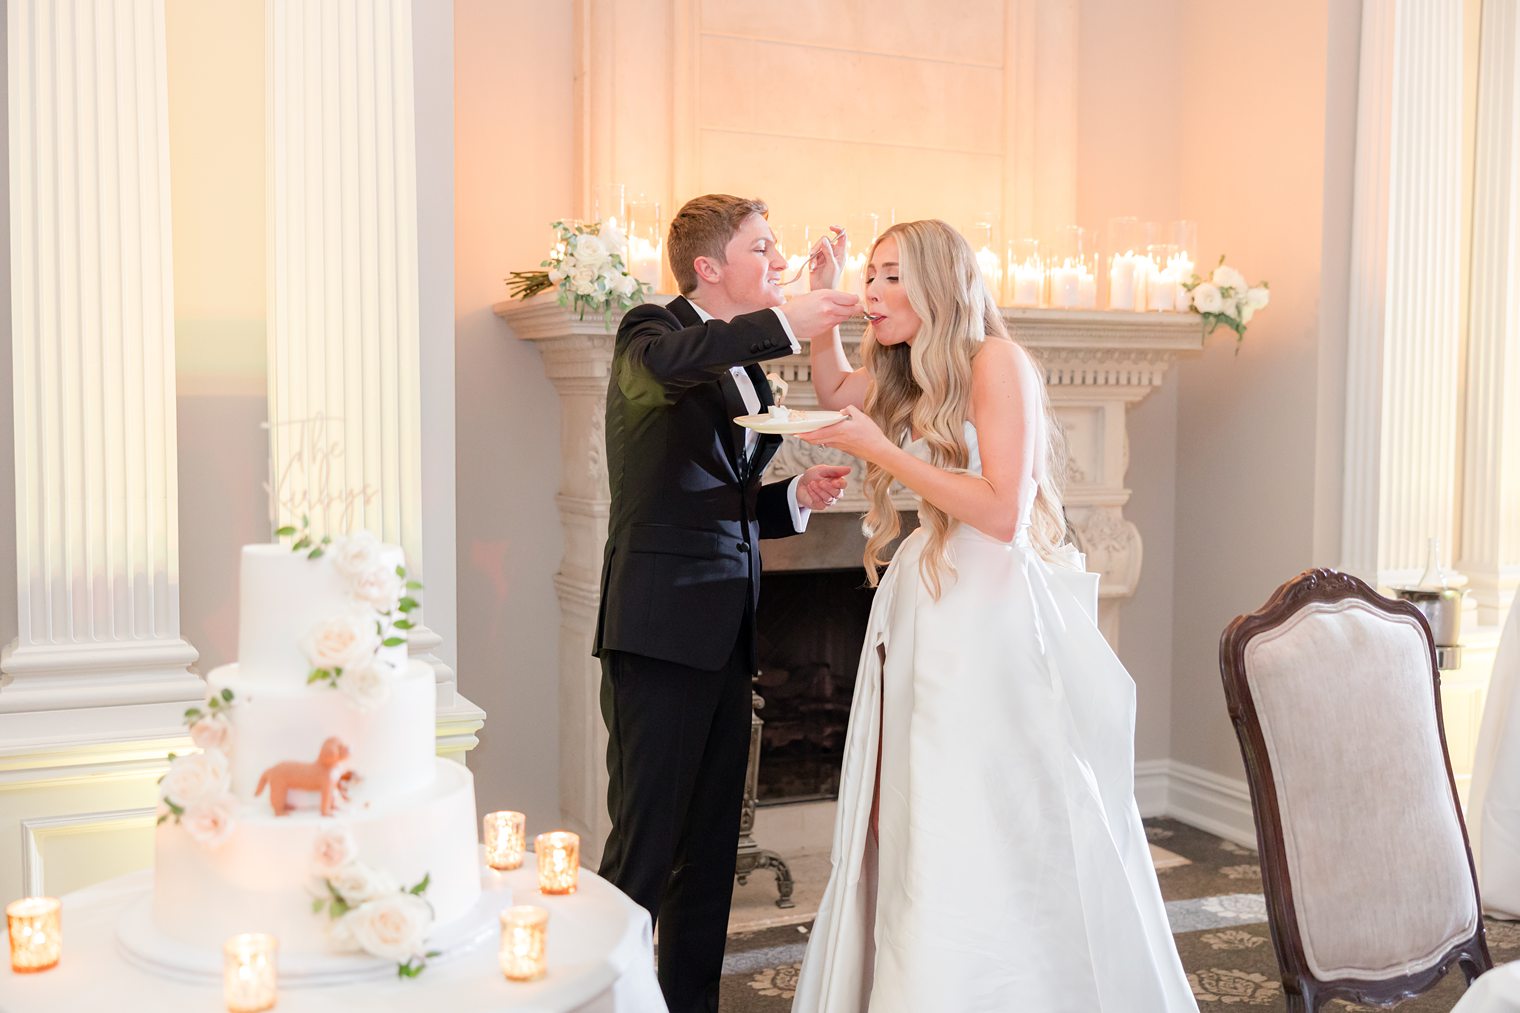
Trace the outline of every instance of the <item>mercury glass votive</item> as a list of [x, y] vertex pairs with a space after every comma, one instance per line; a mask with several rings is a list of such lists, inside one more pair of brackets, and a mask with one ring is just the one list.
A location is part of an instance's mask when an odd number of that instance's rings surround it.
[[245, 933], [230, 937], [224, 945], [224, 999], [229, 1013], [256, 1013], [273, 1008], [276, 1004], [278, 993], [276, 963], [278, 943], [274, 936], [261, 933]]
[[519, 869], [523, 863], [526, 846], [525, 829], [525, 814], [514, 811], [497, 811], [486, 814], [483, 819], [485, 848], [487, 864], [493, 869], [502, 871]]
[[537, 835], [535, 839], [535, 851], [537, 858], [539, 886], [541, 892], [547, 894], [570, 894], [576, 891], [578, 883], [579, 853], [579, 838], [576, 833], [565, 831], [555, 831]]
[[546, 951], [548, 910], [530, 905], [516, 905], [500, 911], [501, 935], [499, 958], [504, 977], [513, 981], [531, 981], [542, 977], [546, 972]]
[[61, 956], [61, 901], [51, 897], [28, 897], [9, 903], [5, 909], [10, 943], [11, 968], [18, 973], [42, 972], [57, 965]]

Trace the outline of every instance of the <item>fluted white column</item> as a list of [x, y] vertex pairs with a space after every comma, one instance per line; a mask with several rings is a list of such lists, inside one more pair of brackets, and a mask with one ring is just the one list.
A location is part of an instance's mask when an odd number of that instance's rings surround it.
[[1514, 393], [1520, 390], [1520, 0], [1486, 0], [1482, 17], [1467, 368], [1467, 390], [1460, 567], [1469, 575], [1482, 622], [1497, 623], [1520, 583], [1520, 406]]
[[[73, 3], [65, 0], [11, 0], [7, 9], [13, 386], [15, 439], [18, 636], [1, 657], [0, 712], [27, 712], [159, 703], [198, 698], [204, 686], [188, 669], [198, 653], [179, 636], [175, 390], [165, 44], [162, 0]], [[22, 734], [42, 727], [33, 718]]]
[[1363, 5], [1346, 408], [1346, 463], [1342, 534], [1344, 568], [1385, 585], [1417, 578], [1424, 565], [1428, 538], [1437, 535], [1449, 556], [1454, 536], [1459, 383], [1462, 6], [1442, 0], [1391, 0]]
[[[418, 240], [411, 0], [270, 0], [267, 7], [269, 247], [269, 399], [271, 432], [272, 510], [276, 526], [308, 518], [315, 534], [339, 534], [363, 528], [404, 547], [410, 571], [427, 580], [423, 548]], [[442, 641], [424, 622], [409, 636], [411, 652], [434, 664], [445, 705], [452, 703], [453, 673], [432, 652]]]

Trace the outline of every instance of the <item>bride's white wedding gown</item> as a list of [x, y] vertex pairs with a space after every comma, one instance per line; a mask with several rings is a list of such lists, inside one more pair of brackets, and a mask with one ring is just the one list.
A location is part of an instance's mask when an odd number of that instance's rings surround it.
[[[1133, 792], [1134, 684], [1095, 626], [1097, 575], [1084, 573], [1074, 552], [1070, 566], [1050, 565], [1029, 544], [1025, 503], [1019, 535], [1005, 544], [961, 523], [950, 536], [949, 553], [956, 570], [935, 602], [920, 577], [921, 529], [904, 540], [878, 588], [863, 649], [846, 743], [833, 849], [833, 870], [816, 920], [794, 1001], [793, 1013], [845, 1013], [1017, 1011], [1021, 1013], [1170, 1013], [1197, 1010], [1172, 939]], [[869, 828], [879, 735], [881, 743], [879, 850]], [[967, 423], [971, 471], [981, 473], [975, 428]]]

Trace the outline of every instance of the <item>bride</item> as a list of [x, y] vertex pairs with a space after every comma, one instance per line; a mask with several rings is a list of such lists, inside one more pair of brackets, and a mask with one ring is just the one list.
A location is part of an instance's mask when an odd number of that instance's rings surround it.
[[[866, 461], [866, 577], [875, 584], [883, 555], [901, 528], [889, 495], [894, 479], [921, 496], [920, 526], [902, 542], [878, 586], [858, 674], [843, 766], [830, 880], [814, 927], [793, 1006], [795, 1013], [1028, 1010], [1032, 1013], [1167, 1013], [1197, 1009], [1174, 946], [1133, 793], [1134, 684], [1095, 626], [1096, 585], [1069, 544], [1052, 472], [1051, 426], [1039, 370], [1007, 333], [965, 238], [941, 221], [895, 224], [875, 242], [867, 269], [864, 369], [851, 370], [837, 336], [812, 343], [812, 375], [822, 407], [843, 410], [846, 420], [802, 437]], [[819, 255], [837, 264], [845, 251], [842, 234]]]

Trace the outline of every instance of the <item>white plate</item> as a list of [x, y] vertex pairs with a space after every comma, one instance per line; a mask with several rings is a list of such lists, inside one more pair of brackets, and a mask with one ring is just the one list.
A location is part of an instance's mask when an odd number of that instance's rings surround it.
[[781, 435], [807, 433], [843, 421], [846, 417], [843, 413], [835, 411], [806, 411], [793, 409], [785, 422], [767, 413], [740, 416], [732, 420], [737, 424], [761, 433]]

